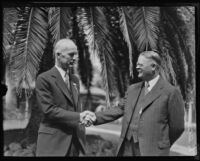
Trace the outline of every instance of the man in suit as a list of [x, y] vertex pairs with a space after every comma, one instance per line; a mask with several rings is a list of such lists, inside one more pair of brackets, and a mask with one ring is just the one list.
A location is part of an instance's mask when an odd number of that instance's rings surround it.
[[82, 111], [79, 99], [79, 80], [76, 75], [71, 74], [69, 70], [70, 66], [78, 55], [77, 47], [72, 40], [68, 39], [60, 39], [56, 44], [54, 49], [55, 59], [55, 66], [49, 70], [41, 74], [37, 77], [36, 86], [36, 95], [39, 106], [43, 113], [43, 118], [40, 124], [38, 132], [38, 137], [36, 151], [36, 156], [78, 156], [85, 153], [85, 129], [84, 125], [79, 122], [83, 121], [84, 116], [84, 112], [80, 112]]
[[118, 156], [168, 156], [170, 148], [176, 140], [180, 137], [184, 130], [184, 104], [180, 90], [172, 85], [162, 78], [160, 71], [161, 59], [157, 53], [153, 51], [145, 51], [140, 54], [138, 59], [136, 68], [138, 72], [138, 77], [142, 79], [143, 81], [129, 86], [127, 90], [125, 98], [120, 103], [117, 107], [108, 110], [103, 112], [98, 112], [94, 114], [90, 112], [85, 119], [89, 122], [93, 121], [94, 125], [98, 125], [106, 123], [117, 119], [123, 115], [122, 129], [118, 148], [117, 153]]

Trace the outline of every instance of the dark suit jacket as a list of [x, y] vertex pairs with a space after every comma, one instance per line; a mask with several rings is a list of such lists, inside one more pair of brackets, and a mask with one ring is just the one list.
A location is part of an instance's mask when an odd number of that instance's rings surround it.
[[[165, 82], [161, 77], [156, 84], [152, 89], [145, 97], [144, 101], [140, 104], [142, 111], [140, 114], [138, 134], [139, 140], [139, 145], [140, 151], [142, 156], [156, 156], [169, 155], [169, 150], [171, 146], [180, 136], [184, 130], [184, 105], [183, 101], [182, 96], [179, 89], [171, 85], [166, 81]], [[138, 97], [143, 87], [143, 82], [135, 84], [131, 85], [128, 89], [124, 100], [116, 107], [111, 109], [104, 112], [100, 112], [96, 113], [97, 118], [96, 125], [97, 125], [112, 121], [122, 116], [123, 115], [122, 129], [118, 148], [117, 155], [123, 155], [121, 150], [123, 141], [124, 141], [131, 119]]]
[[62, 77], [58, 70], [54, 66], [52, 69], [39, 75], [36, 82], [36, 94], [38, 103], [43, 112], [44, 116], [39, 128], [36, 152], [36, 156], [64, 156], [67, 154], [73, 135], [77, 135], [80, 145], [78, 146], [84, 153], [85, 137], [85, 127], [79, 124], [79, 113], [82, 111], [79, 99], [79, 81], [77, 77], [73, 75], [72, 76], [71, 86], [72, 90], [72, 96], [71, 94], [62, 78]]

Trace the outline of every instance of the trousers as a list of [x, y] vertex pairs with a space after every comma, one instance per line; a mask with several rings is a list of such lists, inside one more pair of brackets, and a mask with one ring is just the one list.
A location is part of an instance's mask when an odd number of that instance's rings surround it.
[[74, 135], [73, 134], [71, 144], [68, 151], [66, 156], [73, 157], [78, 157], [80, 153], [80, 147], [79, 149], [80, 146], [78, 140], [78, 138]]
[[130, 140], [129, 141], [126, 137], [122, 145], [122, 149], [121, 154], [123, 156], [141, 156], [140, 150], [139, 147], [139, 142], [135, 143], [134, 144], [133, 138], [132, 136]]

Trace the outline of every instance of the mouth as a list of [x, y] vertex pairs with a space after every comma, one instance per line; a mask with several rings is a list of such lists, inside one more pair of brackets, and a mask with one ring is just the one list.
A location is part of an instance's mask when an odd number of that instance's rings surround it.
[[75, 60], [73, 58], [69, 63], [69, 65], [73, 65], [75, 62]]
[[73, 67], [74, 62], [72, 61], [69, 62], [69, 67]]

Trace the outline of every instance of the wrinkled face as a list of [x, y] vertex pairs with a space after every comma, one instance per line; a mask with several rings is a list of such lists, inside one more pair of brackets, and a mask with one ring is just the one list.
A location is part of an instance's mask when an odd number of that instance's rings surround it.
[[78, 53], [76, 52], [68, 52], [67, 50], [63, 50], [65, 51], [62, 51], [62, 53], [58, 54], [57, 58], [59, 66], [64, 70], [66, 71], [69, 67], [71, 62], [77, 61], [78, 57]]
[[136, 69], [138, 72], [138, 77], [145, 81], [149, 81], [150, 80], [154, 77], [154, 72], [152, 71], [155, 71], [155, 64], [153, 60], [151, 59], [149, 59], [142, 55], [140, 55], [137, 62]]

